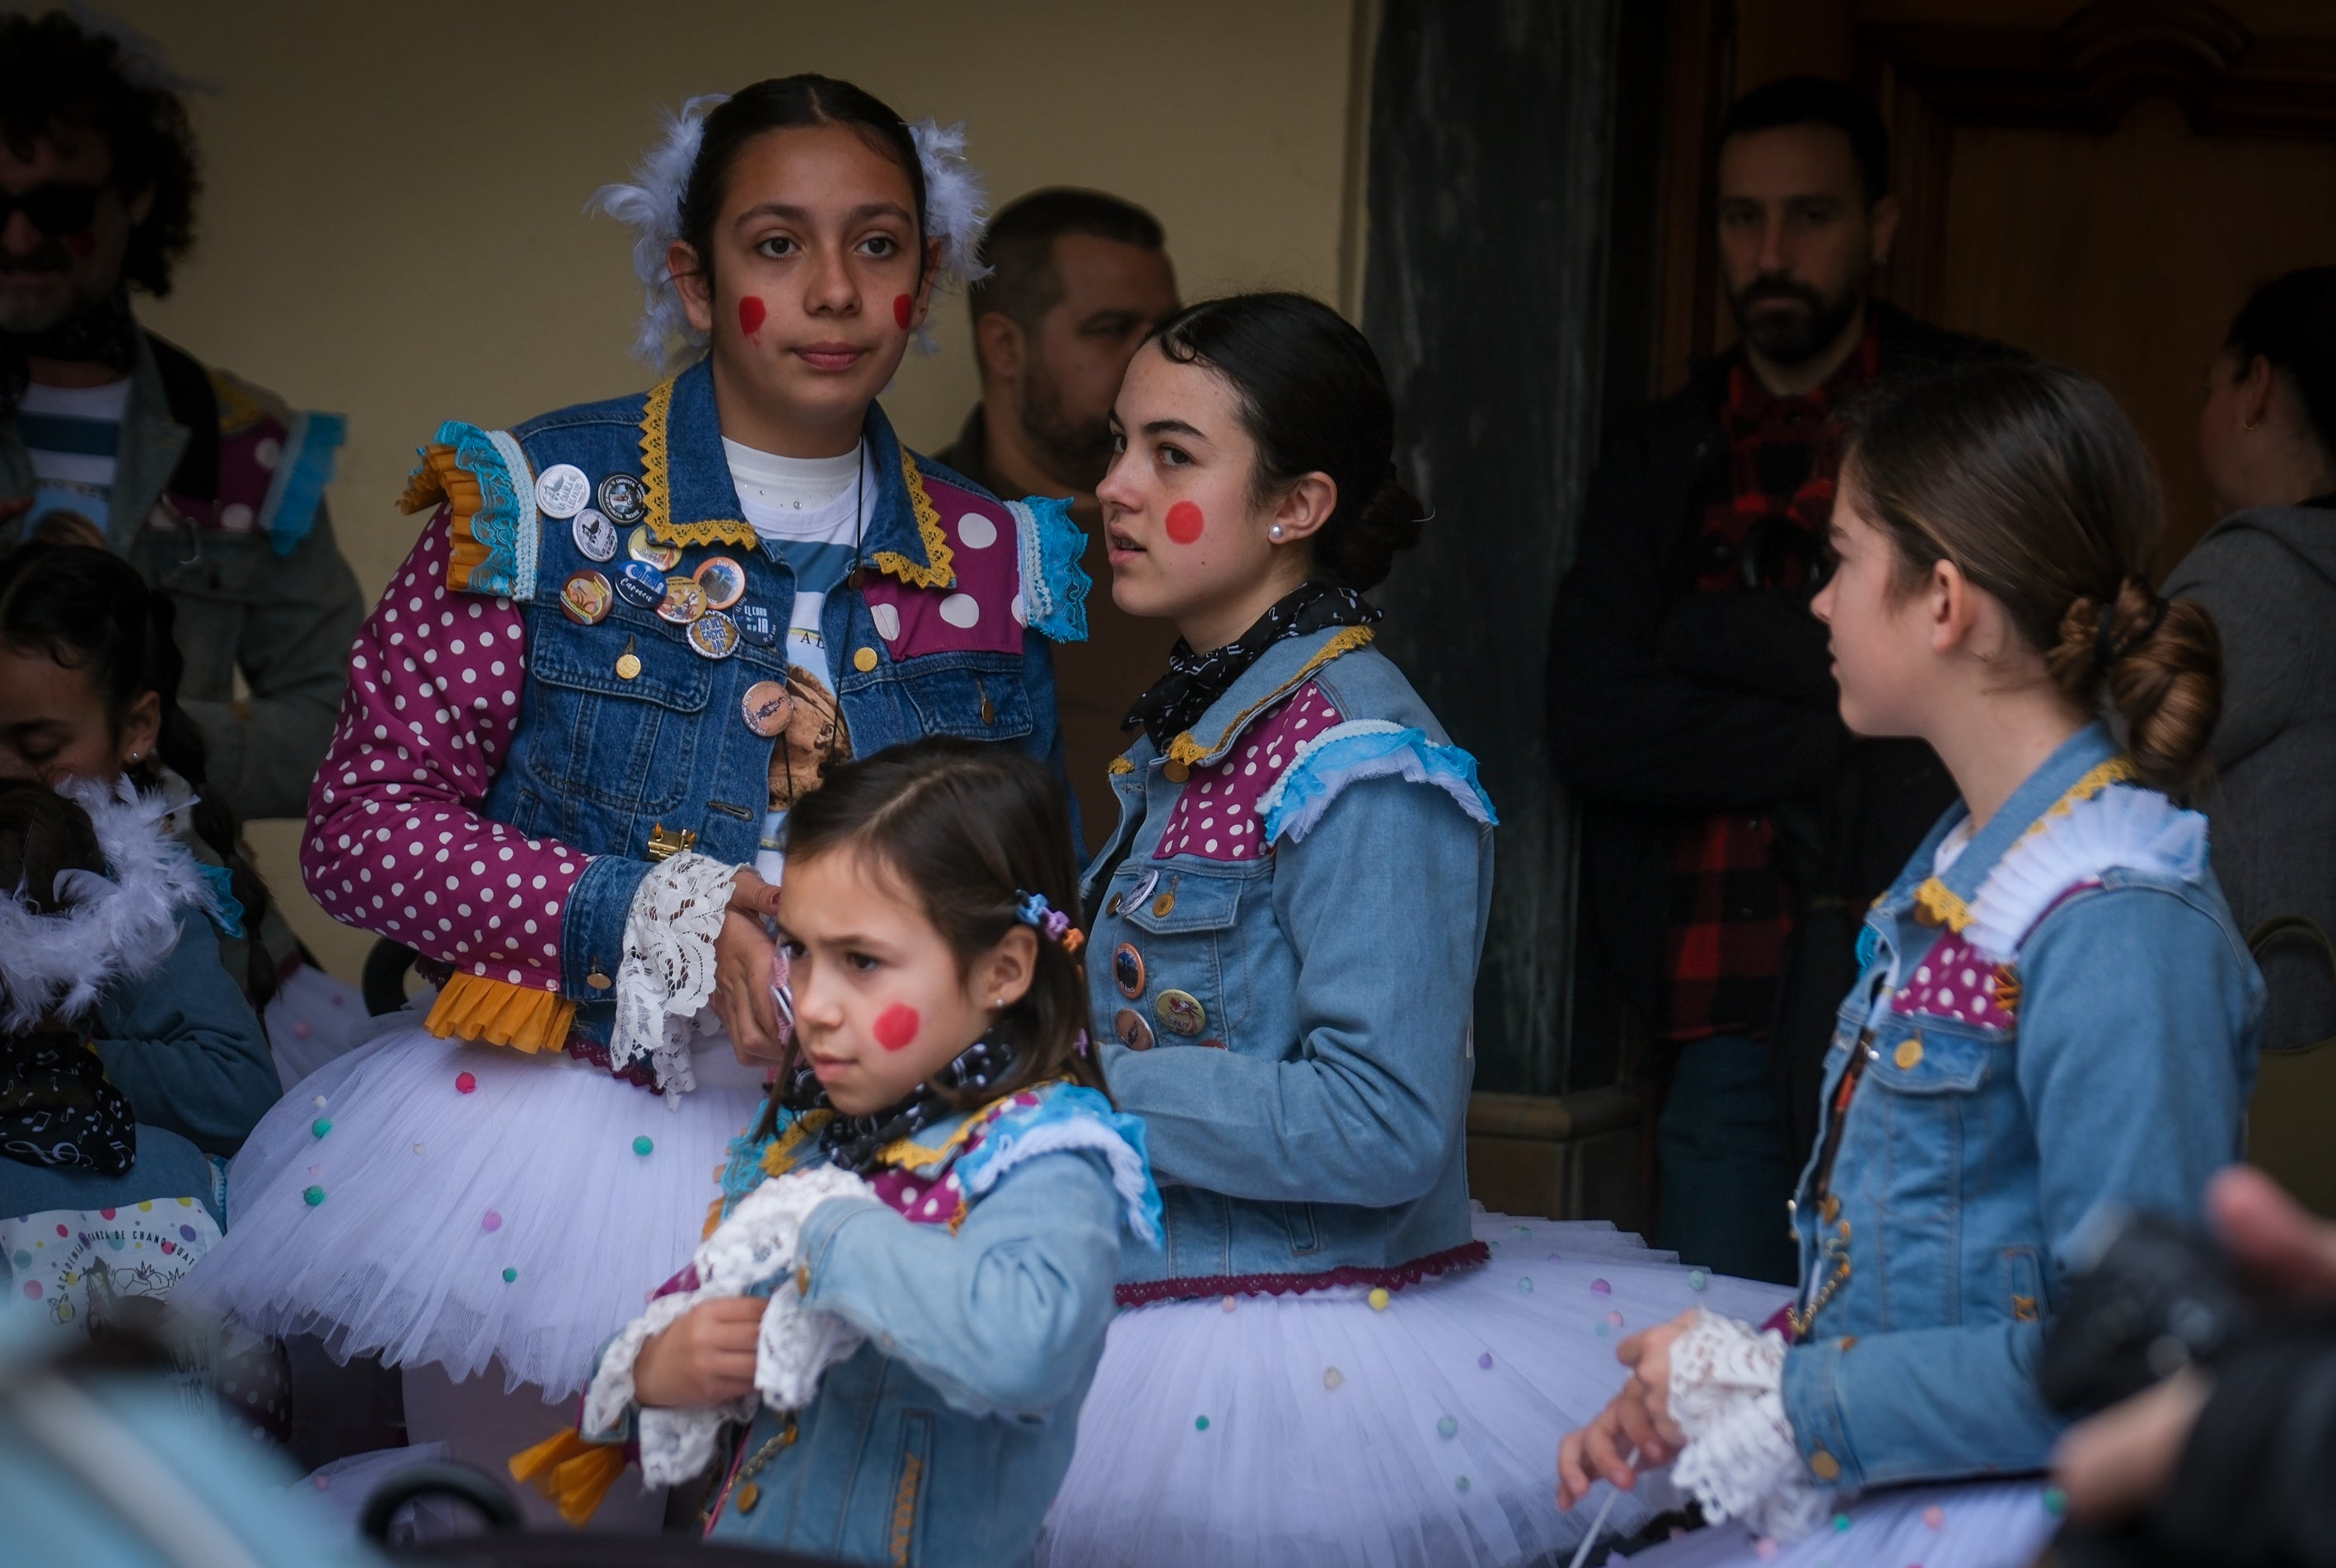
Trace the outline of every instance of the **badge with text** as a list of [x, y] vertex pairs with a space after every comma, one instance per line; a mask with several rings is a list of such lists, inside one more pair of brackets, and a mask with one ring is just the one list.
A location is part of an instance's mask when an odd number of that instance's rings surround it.
[[536, 479], [535, 500], [539, 511], [545, 516], [562, 521], [574, 517], [590, 497], [591, 486], [582, 471], [572, 464], [560, 463], [546, 470]]
[[776, 633], [774, 618], [766, 606], [757, 603], [740, 603], [731, 613], [745, 641], [754, 646], [766, 648], [775, 646]]
[[742, 697], [742, 710], [747, 727], [757, 735], [768, 738], [776, 737], [784, 730], [793, 710], [793, 700], [784, 685], [775, 681], [762, 681], [750, 686]]
[[666, 574], [655, 568], [638, 561], [628, 561], [622, 567], [615, 584], [618, 594], [628, 603], [643, 609], [656, 609], [663, 601], [667, 591]]
[[693, 573], [694, 579], [705, 589], [708, 608], [725, 611], [740, 601], [745, 590], [746, 572], [737, 560], [725, 556], [716, 556], [703, 561]]
[[628, 538], [627, 552], [633, 560], [648, 564], [670, 573], [678, 565], [682, 552], [678, 547], [658, 543], [650, 535], [646, 524], [634, 527]]
[[571, 524], [573, 541], [579, 552], [593, 561], [607, 562], [614, 557], [619, 542], [618, 533], [614, 524], [601, 512], [588, 507], [577, 513]]
[[701, 618], [708, 611], [705, 590], [693, 578], [674, 574], [666, 577], [664, 597], [655, 611], [660, 618], [675, 624], [687, 626]]
[[618, 525], [628, 525], [641, 521], [646, 514], [646, 494], [643, 481], [630, 474], [616, 473], [603, 478], [599, 488], [599, 508]]
[[735, 653], [741, 642], [735, 625], [726, 614], [718, 610], [706, 610], [687, 626], [686, 637], [694, 649], [709, 659], [725, 659]]

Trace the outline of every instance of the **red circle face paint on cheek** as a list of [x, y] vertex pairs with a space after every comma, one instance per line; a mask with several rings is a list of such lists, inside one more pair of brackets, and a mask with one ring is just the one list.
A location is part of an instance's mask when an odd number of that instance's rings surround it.
[[1165, 515], [1165, 530], [1170, 540], [1180, 545], [1190, 545], [1199, 541], [1204, 531], [1204, 518], [1201, 509], [1193, 502], [1184, 501], [1171, 505]]
[[744, 297], [738, 303], [738, 314], [741, 329], [745, 336], [751, 336], [757, 333], [766, 319], [766, 306], [758, 297]]
[[898, 327], [904, 331], [910, 328], [914, 310], [914, 301], [911, 296], [904, 294], [897, 297], [893, 304], [893, 314]]
[[878, 1043], [888, 1051], [899, 1051], [912, 1044], [920, 1030], [921, 1019], [916, 1009], [905, 1004], [896, 1003], [887, 1008], [873, 1022], [873, 1034]]

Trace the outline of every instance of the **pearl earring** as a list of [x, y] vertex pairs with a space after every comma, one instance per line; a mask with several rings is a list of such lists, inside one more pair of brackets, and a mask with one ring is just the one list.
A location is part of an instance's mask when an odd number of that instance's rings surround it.
[[1275, 524], [1269, 529], [1269, 538], [1276, 541], [1280, 541], [1285, 536], [1285, 530], [1282, 525]]

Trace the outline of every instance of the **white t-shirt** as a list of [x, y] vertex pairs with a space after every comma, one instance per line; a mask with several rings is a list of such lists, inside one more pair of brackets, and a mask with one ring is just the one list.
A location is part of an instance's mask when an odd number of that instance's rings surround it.
[[[796, 592], [785, 637], [785, 652], [794, 682], [813, 681], [833, 700], [834, 675], [820, 625], [824, 600], [851, 572], [859, 545], [867, 495], [875, 489], [863, 469], [868, 460], [865, 445], [834, 458], [794, 459], [762, 452], [725, 438], [725, 451], [745, 519], [762, 539], [774, 546], [794, 573]], [[778, 882], [784, 866], [778, 847], [784, 811], [766, 813], [755, 869], [767, 881]]]
[[109, 528], [111, 490], [115, 480], [120, 426], [131, 389], [131, 378], [87, 388], [66, 388], [33, 384], [26, 386], [16, 410], [20, 435], [27, 448], [34, 480], [34, 519], [59, 510], [86, 517], [102, 533]]

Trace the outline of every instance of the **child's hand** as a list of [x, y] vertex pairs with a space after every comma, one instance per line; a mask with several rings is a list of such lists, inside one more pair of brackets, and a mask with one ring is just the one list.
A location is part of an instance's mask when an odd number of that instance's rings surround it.
[[636, 1362], [634, 1376], [637, 1402], [645, 1408], [711, 1405], [735, 1399], [753, 1391], [759, 1325], [768, 1301], [758, 1298], [721, 1298], [700, 1303], [644, 1346]]
[[1634, 1370], [1622, 1390], [1587, 1427], [1566, 1435], [1559, 1449], [1560, 1510], [1571, 1510], [1601, 1477], [1624, 1492], [1632, 1489], [1638, 1472], [1669, 1463], [1684, 1445], [1685, 1436], [1669, 1416], [1669, 1345], [1695, 1323], [1698, 1309], [1622, 1340], [1617, 1350], [1618, 1359]]
[[716, 988], [711, 1005], [730, 1037], [735, 1055], [744, 1064], [774, 1063], [783, 1056], [780, 1023], [771, 989], [775, 973], [776, 950], [761, 917], [776, 914], [778, 891], [748, 868], [737, 872], [725, 921], [715, 941]]

